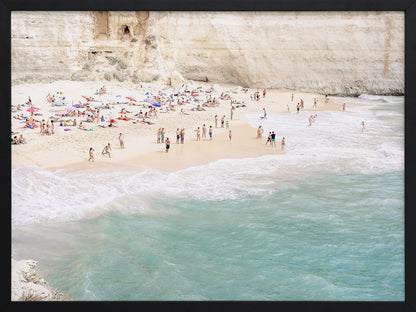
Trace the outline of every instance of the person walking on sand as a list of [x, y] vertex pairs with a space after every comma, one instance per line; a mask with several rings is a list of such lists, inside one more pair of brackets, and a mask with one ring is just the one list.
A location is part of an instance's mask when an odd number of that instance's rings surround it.
[[210, 124], [209, 131], [209, 135], [211, 142], [212, 140], [213, 130], [211, 125]]
[[263, 108], [264, 116], [263, 114], [263, 119], [267, 119], [267, 113], [265, 109], [266, 108]]
[[265, 98], [266, 94], [266, 90], [264, 88], [263, 90], [263, 98]]
[[216, 114], [215, 116], [215, 128], [217, 128], [218, 121], [218, 117]]
[[102, 152], [103, 155], [109, 154], [108, 155], [111, 159], [111, 155], [110, 153], [112, 150], [110, 146], [110, 143], [108, 143], [104, 148]]
[[363, 120], [361, 124], [362, 127], [361, 131], [363, 132], [365, 129], [365, 124]]
[[223, 115], [223, 117], [221, 119], [221, 128], [224, 128], [224, 123], [225, 115]]
[[314, 102], [313, 107], [315, 109], [317, 109], [317, 102], [316, 98], [314, 98]]
[[93, 147], [90, 147], [89, 152], [89, 157], [88, 161], [92, 160], [90, 161], [94, 162], [94, 158], [93, 151], [94, 151]]
[[294, 100], [294, 94], [292, 92], [291, 99], [292, 103]]
[[170, 141], [168, 137], [166, 139], [166, 152], [168, 152], [170, 147]]
[[342, 109], [344, 112], [345, 110], [346, 104], [344, 103], [343, 102]]
[[160, 143], [161, 141], [161, 128], [159, 128], [157, 134], [157, 143]]
[[275, 143], [276, 137], [276, 133], [275, 135], [274, 131], [272, 131], [271, 136], [271, 145], [275, 147], [276, 147], [276, 141]]
[[229, 131], [229, 138], [230, 142], [232, 138], [232, 133], [230, 129]]
[[183, 127], [180, 132], [181, 142], [181, 144], [185, 144], [184, 143], [185, 130]]
[[180, 132], [179, 128], [177, 128], [176, 133], [176, 144], [179, 144], [180, 136]]
[[300, 108], [300, 104], [298, 103], [296, 107], [297, 109], [297, 115], [299, 112]]
[[233, 120], [233, 114], [234, 108], [231, 108], [230, 116], [230, 120]]
[[119, 136], [120, 148], [124, 149], [124, 136], [121, 132]]
[[284, 150], [285, 144], [285, 137], [283, 137], [281, 143], [281, 150]]

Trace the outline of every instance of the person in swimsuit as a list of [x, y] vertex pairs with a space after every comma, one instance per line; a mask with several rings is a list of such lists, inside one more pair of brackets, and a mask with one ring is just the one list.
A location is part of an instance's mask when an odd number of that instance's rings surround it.
[[89, 152], [89, 157], [88, 161], [92, 160], [90, 161], [94, 162], [94, 158], [93, 151], [94, 151], [93, 147], [90, 147]]
[[165, 132], [164, 128], [162, 128], [161, 133], [161, 143], [164, 143]]
[[195, 129], [196, 133], [196, 140], [199, 141], [200, 139], [200, 127], [197, 127], [196, 131]]
[[363, 132], [365, 129], [365, 124], [363, 120], [361, 124], [362, 127], [361, 131]]
[[176, 143], [179, 144], [180, 137], [180, 133], [179, 128], [177, 128], [176, 133]]
[[124, 136], [121, 132], [119, 136], [120, 148], [123, 148], [124, 150]]
[[230, 129], [229, 131], [229, 138], [230, 142], [232, 138], [232, 133]]
[[166, 139], [166, 152], [168, 152], [170, 147], [170, 141], [168, 137]]
[[223, 128], [224, 127], [224, 123], [225, 115], [221, 118], [221, 127]]
[[285, 142], [285, 137], [283, 137], [281, 143], [281, 150], [284, 150]]
[[157, 143], [160, 143], [161, 141], [161, 128], [159, 128], [157, 134]]
[[276, 135], [274, 132], [274, 130], [271, 134], [271, 145], [275, 147], [276, 147], [275, 139]]
[[269, 132], [269, 134], [265, 145], [267, 145], [270, 141], [271, 143], [271, 132]]
[[267, 119], [267, 113], [265, 109], [266, 108], [263, 108], [264, 114], [264, 115], [263, 119]]
[[205, 124], [203, 124], [202, 131], [202, 138], [206, 138], [206, 129], [207, 131]]
[[212, 126], [209, 127], [209, 132], [210, 140], [212, 140], [212, 135], [213, 133]]
[[218, 121], [218, 117], [216, 114], [215, 116], [215, 127], [217, 128]]
[[110, 143], [108, 143], [104, 148], [102, 152], [103, 155], [109, 154], [107, 155], [111, 158], [110, 150], [111, 152], [112, 150], [110, 146]]

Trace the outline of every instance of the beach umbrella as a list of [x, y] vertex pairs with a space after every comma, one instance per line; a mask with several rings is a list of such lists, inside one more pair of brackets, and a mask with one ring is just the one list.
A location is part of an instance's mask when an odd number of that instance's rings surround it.
[[128, 99], [132, 101], [137, 102], [136, 99], [135, 99], [131, 97], [126, 97], [126, 99]]
[[33, 108], [30, 108], [26, 111], [31, 112], [35, 112], [39, 110], [40, 109], [36, 108], [32, 107]]
[[157, 103], [153, 103], [152, 105], [156, 107], [161, 107], [161, 105]]
[[86, 101], [91, 101], [92, 99], [90, 97], [82, 95], [83, 96], [80, 96], [84, 98], [88, 100]]
[[73, 107], [77, 108], [81, 108], [85, 107], [81, 104], [76, 104], [74, 105], [73, 106]]
[[143, 100], [145, 101], [143, 102], [154, 103], [154, 99], [147, 98]]
[[65, 111], [72, 111], [76, 109], [73, 107], [69, 107], [65, 109], [67, 110]]
[[116, 95], [116, 97], [121, 97], [121, 95]]
[[146, 92], [145, 95], [154, 95], [150, 92]]

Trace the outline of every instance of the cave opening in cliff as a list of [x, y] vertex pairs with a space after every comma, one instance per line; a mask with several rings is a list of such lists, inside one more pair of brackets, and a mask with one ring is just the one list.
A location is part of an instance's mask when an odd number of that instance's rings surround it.
[[124, 34], [129, 34], [130, 32], [129, 27], [128, 26], [124, 26]]

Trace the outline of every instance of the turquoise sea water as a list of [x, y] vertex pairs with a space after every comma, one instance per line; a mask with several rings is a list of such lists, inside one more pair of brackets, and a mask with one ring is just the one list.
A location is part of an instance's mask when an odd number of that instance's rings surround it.
[[[51, 285], [63, 291], [73, 300], [329, 300], [404, 301], [404, 233], [403, 98], [365, 96], [358, 99], [344, 99], [357, 103], [350, 112], [320, 112], [313, 127], [307, 128], [307, 113], [300, 115], [288, 114], [272, 116], [264, 124], [265, 129], [276, 129], [279, 136], [286, 135], [287, 155], [272, 155], [253, 159], [225, 160], [175, 173], [165, 173], [152, 170], [144, 172], [95, 172], [81, 173], [92, 185], [87, 191], [73, 187], [62, 192], [63, 185], [79, 179], [77, 173], [63, 175], [60, 171], [50, 173], [32, 168], [20, 168], [13, 172], [12, 195], [13, 255], [16, 260], [30, 258], [39, 261], [39, 268]], [[364, 117], [368, 128], [364, 134], [360, 130], [360, 122]], [[120, 178], [117, 183], [99, 184], [95, 181], [114, 181], [108, 176]], [[251, 116], [253, 126], [260, 121]], [[334, 132], [334, 123], [340, 132]]]

